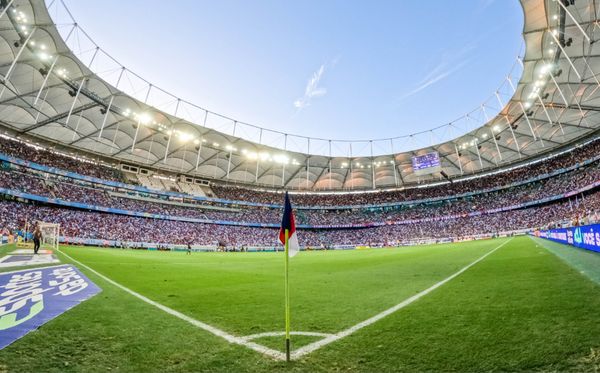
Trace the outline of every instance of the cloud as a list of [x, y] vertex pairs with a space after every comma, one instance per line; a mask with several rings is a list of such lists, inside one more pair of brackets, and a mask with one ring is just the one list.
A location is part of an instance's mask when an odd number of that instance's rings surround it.
[[447, 69], [446, 69], [446, 64], [442, 63], [437, 66], [423, 79], [419, 82], [415, 88], [399, 97], [398, 101], [401, 101], [411, 96], [412, 96], [446, 78], [458, 71], [463, 67], [470, 61], [465, 60]]
[[333, 67], [338, 63], [339, 59], [336, 57], [333, 61], [328, 64], [322, 64], [317, 71], [312, 74], [307, 83], [305, 90], [304, 95], [293, 102], [294, 107], [300, 110], [310, 105], [313, 99], [317, 98], [322, 97], [327, 94], [327, 89], [319, 86], [319, 84], [328, 66]]
[[466, 55], [477, 47], [477, 42], [473, 42], [468, 44], [458, 50], [443, 54], [439, 63], [417, 83], [415, 87], [409, 91], [398, 97], [397, 102], [402, 101], [447, 78], [461, 69], [471, 61]]

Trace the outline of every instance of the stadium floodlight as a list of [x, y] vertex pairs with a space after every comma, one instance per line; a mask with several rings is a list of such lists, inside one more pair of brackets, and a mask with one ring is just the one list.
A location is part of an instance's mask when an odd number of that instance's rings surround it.
[[194, 136], [188, 133], [179, 131], [178, 134], [179, 139], [183, 142], [187, 142], [190, 141], [193, 137]]
[[142, 113], [140, 114], [136, 114], [136, 115], [138, 122], [145, 125], [150, 123], [152, 121], [152, 117], [147, 113]]
[[274, 156], [273, 155], [273, 160], [277, 163], [284, 164], [288, 164], [289, 162], [289, 158], [284, 154], [278, 154]]
[[524, 105], [525, 108], [527, 109], [531, 107], [532, 106], [531, 102], [525, 102]]
[[217, 142], [213, 142], [212, 145], [215, 147], [219, 147], [219, 144]]
[[200, 140], [199, 139], [195, 139], [194, 142], [195, 145], [199, 145], [200, 144]]

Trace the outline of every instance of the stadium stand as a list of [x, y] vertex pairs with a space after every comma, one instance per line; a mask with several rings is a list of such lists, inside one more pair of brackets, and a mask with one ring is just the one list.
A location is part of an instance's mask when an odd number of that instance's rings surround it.
[[[600, 196], [595, 190], [600, 183], [599, 140], [538, 163], [500, 173], [446, 185], [385, 192], [354, 194], [296, 194], [292, 198], [299, 207], [298, 219], [303, 229], [300, 235], [302, 245], [312, 247], [327, 247], [343, 245], [385, 245], [427, 240], [462, 239], [479, 235], [495, 235], [516, 230], [568, 224], [581, 221], [597, 221]], [[279, 200], [281, 193], [264, 192], [236, 187], [213, 187], [220, 197], [236, 198], [231, 200], [194, 199], [193, 195], [178, 194], [175, 199], [163, 190], [182, 192], [181, 184], [166, 178], [137, 176], [142, 185], [152, 186], [156, 193], [145, 193], [129, 189], [124, 190], [101, 182], [91, 182], [4, 161], [0, 173], [0, 184], [6, 199], [2, 204], [0, 227], [18, 231], [24, 218], [61, 223], [65, 240], [92, 239], [123, 241], [137, 240], [148, 243], [214, 245], [223, 242], [233, 246], [248, 245], [265, 247], [276, 245], [275, 231], [280, 215]], [[73, 171], [86, 169], [86, 175], [110, 181], [125, 181], [119, 172], [105, 166], [89, 163], [67, 156], [43, 150], [23, 151], [24, 145], [3, 138], [2, 151], [13, 157], [26, 157], [31, 161], [52, 167], [64, 165]], [[248, 202], [274, 204], [270, 207], [243, 205]], [[144, 219], [148, 214], [157, 216]], [[344, 207], [356, 203], [354, 208]]]

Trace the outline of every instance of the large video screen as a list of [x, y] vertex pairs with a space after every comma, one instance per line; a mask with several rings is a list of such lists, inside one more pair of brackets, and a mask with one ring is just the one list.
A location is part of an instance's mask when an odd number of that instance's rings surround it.
[[442, 171], [439, 155], [438, 152], [431, 152], [426, 154], [412, 157], [412, 168], [414, 173], [418, 176], [430, 174]]

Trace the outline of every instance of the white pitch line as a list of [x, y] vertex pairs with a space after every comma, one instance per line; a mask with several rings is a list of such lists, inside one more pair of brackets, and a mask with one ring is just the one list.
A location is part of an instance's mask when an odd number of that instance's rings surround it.
[[[241, 338], [247, 341], [267, 337], [272, 337], [283, 336], [286, 334], [283, 330], [279, 332], [267, 332], [250, 335], [242, 337]], [[311, 332], [295, 331], [291, 331], [290, 334], [293, 335], [308, 336], [321, 337], [323, 338], [332, 336], [333, 334], [329, 333]]]
[[0, 275], [11, 274], [16, 272], [27, 271], [33, 271], [43, 269], [54, 268], [58, 267], [67, 266], [71, 264], [57, 264], [59, 265], [43, 266], [42, 266], [30, 268], [15, 269], [10, 271], [0, 272]]
[[191, 324], [212, 334], [222, 338], [231, 343], [241, 345], [248, 348], [271, 357], [278, 360], [285, 360], [285, 354], [279, 351], [271, 349], [265, 346], [249, 341], [242, 337], [237, 337], [210, 325], [202, 322], [152, 300], [120, 284], [100, 273], [88, 266], [74, 259], [59, 249], [58, 251], [74, 262], [82, 266], [113, 285], [147, 303], [167, 313]]
[[370, 325], [395, 312], [403, 308], [431, 292], [450, 281], [481, 261], [512, 240], [511, 238], [471, 263], [461, 269], [457, 272], [424, 290], [410, 297], [398, 304], [370, 318], [342, 331], [320, 340], [304, 346], [292, 352], [292, 358], [296, 359], [308, 354], [324, 346], [348, 336], [361, 329]]

